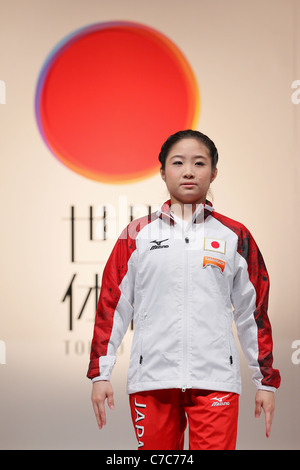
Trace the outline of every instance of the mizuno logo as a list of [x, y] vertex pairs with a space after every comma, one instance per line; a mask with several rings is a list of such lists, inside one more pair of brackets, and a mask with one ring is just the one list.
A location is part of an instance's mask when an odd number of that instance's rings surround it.
[[217, 397], [211, 398], [211, 400], [215, 400], [214, 401], [211, 406], [229, 406], [230, 404], [230, 402], [229, 401], [225, 402], [222, 401], [230, 395], [227, 395], [222, 397]]
[[169, 248], [169, 245], [162, 245], [162, 243], [167, 241], [169, 239], [166, 239], [162, 240], [154, 240], [149, 243], [155, 243], [155, 245], [154, 245], [149, 249], [151, 250], [165, 248]]

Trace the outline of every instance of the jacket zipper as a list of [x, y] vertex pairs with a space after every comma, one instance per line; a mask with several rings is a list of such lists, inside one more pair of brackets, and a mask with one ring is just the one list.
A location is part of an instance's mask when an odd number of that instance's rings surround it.
[[231, 345], [230, 334], [229, 335], [229, 339], [228, 337], [229, 345], [229, 359], [230, 365], [233, 365], [233, 360], [232, 349]]
[[228, 344], [228, 348], [229, 360], [230, 365], [233, 365], [233, 359], [232, 350], [231, 341], [230, 328], [227, 322], [226, 323], [226, 331]]
[[188, 286], [189, 264], [188, 265], [189, 257], [189, 252], [188, 247], [189, 241], [189, 237], [187, 236], [185, 237], [184, 256], [184, 291], [183, 326], [183, 383], [182, 390], [184, 393], [187, 387], [188, 357], [188, 343], [187, 339], [188, 331], [188, 290], [189, 292]]
[[145, 312], [143, 312], [143, 315], [141, 320], [140, 335], [141, 333], [140, 344], [140, 350], [139, 361], [139, 365], [141, 366], [143, 362], [143, 342], [144, 338], [145, 322]]

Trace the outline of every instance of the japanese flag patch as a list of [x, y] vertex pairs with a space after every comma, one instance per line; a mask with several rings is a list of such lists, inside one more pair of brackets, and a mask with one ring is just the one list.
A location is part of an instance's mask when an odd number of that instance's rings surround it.
[[204, 241], [204, 250], [212, 251], [213, 252], [217, 252], [225, 254], [226, 250], [226, 241], [224, 240], [212, 238], [205, 238]]

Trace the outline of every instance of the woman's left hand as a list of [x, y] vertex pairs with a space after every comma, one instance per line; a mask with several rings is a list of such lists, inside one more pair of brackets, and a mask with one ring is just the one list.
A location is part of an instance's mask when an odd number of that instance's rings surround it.
[[266, 436], [268, 439], [270, 436], [271, 427], [275, 408], [275, 401], [274, 392], [262, 390], [258, 390], [255, 397], [255, 416], [256, 418], [260, 417], [261, 413], [261, 409], [263, 409], [265, 414]]

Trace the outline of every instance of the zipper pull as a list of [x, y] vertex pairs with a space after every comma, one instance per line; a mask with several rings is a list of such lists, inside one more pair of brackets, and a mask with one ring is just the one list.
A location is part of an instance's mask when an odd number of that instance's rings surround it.
[[141, 363], [142, 365], [143, 357], [141, 354], [139, 361], [140, 365]]
[[189, 241], [189, 238], [187, 237], [186, 236], [185, 241], [188, 245]]
[[229, 359], [230, 359], [230, 363], [232, 366], [233, 362], [233, 358], [231, 355]]

